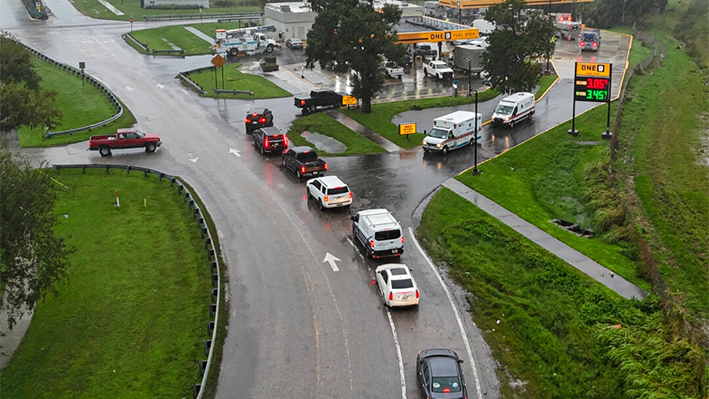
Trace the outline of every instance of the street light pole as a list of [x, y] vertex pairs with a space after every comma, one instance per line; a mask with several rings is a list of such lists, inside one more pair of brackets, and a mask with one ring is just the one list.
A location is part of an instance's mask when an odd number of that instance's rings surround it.
[[470, 172], [474, 175], [479, 175], [480, 173], [477, 167], [478, 160], [477, 155], [478, 139], [478, 91], [474, 89], [475, 95], [475, 113], [474, 120], [475, 118], [474, 127], [474, 169]]
[[[471, 59], [470, 57], [466, 57], [466, 58], [468, 62], [468, 78], [469, 83], [468, 92], [468, 96], [471, 96], [472, 94], [472, 87], [471, 68]], [[476, 94], [477, 96], [477, 92], [476, 90]]]

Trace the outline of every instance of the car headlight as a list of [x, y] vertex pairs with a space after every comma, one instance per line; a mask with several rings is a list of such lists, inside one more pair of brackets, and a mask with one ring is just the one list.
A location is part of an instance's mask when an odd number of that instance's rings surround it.
[[422, 146], [423, 144], [424, 146], [428, 144], [424, 139], [422, 142]]
[[442, 143], [438, 143], [436, 146], [437, 148], [441, 148], [442, 147]]

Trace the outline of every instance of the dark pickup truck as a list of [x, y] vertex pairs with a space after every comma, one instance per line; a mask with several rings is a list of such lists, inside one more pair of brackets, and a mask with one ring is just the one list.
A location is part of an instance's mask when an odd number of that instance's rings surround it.
[[159, 134], [147, 134], [133, 128], [119, 129], [115, 134], [96, 136], [91, 136], [88, 150], [98, 150], [101, 156], [106, 156], [111, 155], [111, 150], [115, 149], [132, 148], [137, 148], [144, 147], [146, 152], [154, 152], [162, 143]]
[[302, 114], [307, 114], [315, 111], [319, 107], [334, 107], [338, 108], [342, 106], [342, 95], [333, 91], [327, 90], [314, 90], [310, 92], [310, 97], [302, 97], [304, 98], [295, 97], [294, 102], [295, 106], [302, 109]]
[[305, 176], [311, 175], [316, 176], [322, 176], [327, 171], [328, 167], [327, 163], [318, 157], [317, 152], [312, 148], [305, 146], [300, 146], [298, 147], [293, 147], [285, 150], [282, 155], [282, 162], [284, 167], [294, 172], [299, 179]]

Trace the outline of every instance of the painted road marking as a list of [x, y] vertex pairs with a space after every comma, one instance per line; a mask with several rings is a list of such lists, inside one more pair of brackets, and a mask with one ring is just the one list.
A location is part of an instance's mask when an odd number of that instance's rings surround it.
[[95, 42], [102, 46], [108, 53], [115, 57], [117, 56], [114, 54], [94, 36], [92, 36]]
[[401, 350], [396, 330], [390, 310], [385, 306], [390, 326], [393, 336], [396, 349], [400, 374], [400, 381], [402, 392], [402, 399], [407, 399], [406, 391], [406, 387], [404, 367], [403, 362]]
[[195, 157], [193, 158], [191, 153], [189, 153], [188, 156], [190, 161], [194, 163], [196, 163], [199, 158], [200, 157]]
[[475, 362], [471, 351], [470, 344], [457, 308], [454, 302], [450, 291], [442, 279], [438, 271], [429, 258], [425, 253], [414, 236], [412, 228], [409, 226], [409, 232], [414, 243], [417, 248], [435, 274], [444, 290], [447, 296], [455, 315], [466, 349], [473, 371], [478, 399], [482, 399], [481, 387]]
[[336, 264], [336, 261], [340, 261], [340, 259], [336, 257], [328, 252], [327, 252], [323, 261], [323, 263], [328, 262], [333, 271], [334, 272], [340, 271]]
[[165, 87], [165, 85], [161, 84], [158, 83], [156, 86], [157, 88], [164, 89]]
[[232, 153], [236, 155], [237, 157], [241, 157], [241, 155], [239, 151], [235, 149], [231, 148], [230, 147], [229, 153], [232, 154]]

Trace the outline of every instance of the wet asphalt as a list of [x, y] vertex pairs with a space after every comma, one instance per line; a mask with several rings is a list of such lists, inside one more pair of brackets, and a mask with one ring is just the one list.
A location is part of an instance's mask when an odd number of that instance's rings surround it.
[[[321, 211], [305, 195], [304, 182], [281, 168], [279, 156], [262, 156], [252, 149], [251, 138], [244, 132], [243, 116], [251, 106], [266, 106], [274, 110], [276, 126], [285, 129], [300, 115], [291, 98], [247, 101], [206, 99], [184, 89], [174, 77], [178, 72], [209, 65], [210, 56], [179, 58], [139, 55], [119, 37], [130, 29], [128, 23], [92, 20], [79, 14], [65, 0], [47, 0], [56, 17], [44, 22], [29, 21], [19, 2], [1, 0], [0, 24], [27, 44], [54, 59], [74, 66], [86, 61], [86, 71], [106, 83], [134, 113], [141, 129], [162, 134], [164, 144], [154, 155], [138, 150], [117, 151], [108, 159], [86, 150], [86, 142], [60, 147], [21, 151], [36, 162], [130, 164], [152, 168], [184, 177], [203, 199], [217, 226], [228, 273], [229, 322], [217, 392], [217, 398], [317, 397], [364, 398], [418, 397], [414, 361], [418, 350], [434, 347], [453, 348], [463, 357], [470, 397], [500, 398], [495, 362], [477, 327], [465, 311], [468, 305], [464, 293], [443, 275], [459, 313], [454, 312], [446, 293], [426, 258], [418, 252], [411, 231], [416, 225], [419, 205], [443, 182], [472, 165], [473, 148], [457, 150], [444, 157], [414, 149], [378, 155], [327, 158], [330, 175], [340, 176], [352, 189], [356, 198], [351, 208]], [[391, 210], [405, 228], [405, 252], [400, 261], [411, 267], [422, 293], [421, 306], [411, 310], [386, 310], [370, 283], [376, 262], [361, 258], [360, 249], [352, 241], [349, 216], [358, 210], [383, 207]], [[511, 129], [487, 129], [477, 149], [480, 162], [502, 152], [570, 118], [571, 80], [566, 71], [577, 55], [570, 49], [555, 56], [562, 78], [537, 106], [536, 117]], [[307, 92], [312, 86], [346, 90], [346, 77], [327, 71], [307, 70], [297, 73], [303, 55], [284, 49], [277, 54], [285, 70], [267, 77], [293, 93]], [[450, 93], [450, 82], [432, 82], [411, 71], [399, 82], [390, 82], [381, 97], [395, 99], [430, 96]], [[411, 111], [397, 116], [394, 121], [416, 122], [422, 126], [453, 109]], [[620, 38], [616, 47], [606, 41], [596, 59], [618, 59], [623, 44]], [[323, 260], [327, 252], [340, 259], [336, 272]], [[497, 101], [478, 104], [484, 117], [490, 114]], [[134, 29], [161, 25], [135, 22]], [[578, 103], [577, 114], [594, 104]], [[405, 378], [400, 377], [398, 349]], [[462, 316], [463, 336], [456, 318]], [[396, 329], [397, 348], [391, 326]], [[248, 70], [253, 60], [243, 63]]]

